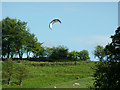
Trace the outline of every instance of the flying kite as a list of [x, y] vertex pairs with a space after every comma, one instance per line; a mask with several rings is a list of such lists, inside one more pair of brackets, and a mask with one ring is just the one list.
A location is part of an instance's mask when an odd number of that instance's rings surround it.
[[55, 19], [51, 21], [49, 25], [49, 27], [52, 31], [52, 25], [57, 22], [61, 23], [62, 22], [58, 19]]

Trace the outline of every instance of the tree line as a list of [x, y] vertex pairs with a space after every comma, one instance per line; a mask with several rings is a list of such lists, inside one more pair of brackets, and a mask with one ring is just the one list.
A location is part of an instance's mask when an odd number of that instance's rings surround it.
[[22, 61], [23, 55], [24, 54], [28, 55], [27, 56], [27, 59], [31, 58], [35, 58], [48, 57], [51, 59], [61, 59], [78, 60], [76, 59], [83, 60], [90, 60], [89, 53], [87, 50], [77, 51], [73, 51], [69, 52], [69, 49], [67, 47], [63, 46], [58, 46], [56, 47], [54, 46], [50, 48], [51, 47], [47, 47], [43, 46], [43, 43], [38, 42], [38, 40], [36, 36], [34, 35], [36, 34], [30, 33], [30, 30], [28, 26], [27, 27], [27, 22], [21, 21], [22, 20], [12, 19], [8, 17], [7, 17], [1, 21], [0, 22], [1, 24], [2, 22], [2, 58], [15, 58], [17, 55]]

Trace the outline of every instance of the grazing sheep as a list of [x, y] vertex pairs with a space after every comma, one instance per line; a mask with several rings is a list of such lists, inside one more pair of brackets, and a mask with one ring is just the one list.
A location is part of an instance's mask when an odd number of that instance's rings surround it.
[[56, 86], [53, 87], [56, 88]]
[[79, 86], [81, 84], [77, 83], [74, 83], [73, 86]]

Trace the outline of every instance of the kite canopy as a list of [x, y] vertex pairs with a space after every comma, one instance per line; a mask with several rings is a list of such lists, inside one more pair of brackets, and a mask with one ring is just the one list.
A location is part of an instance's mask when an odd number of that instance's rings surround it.
[[58, 19], [55, 19], [51, 21], [49, 25], [49, 27], [52, 31], [52, 25], [57, 22], [61, 23], [62, 22]]

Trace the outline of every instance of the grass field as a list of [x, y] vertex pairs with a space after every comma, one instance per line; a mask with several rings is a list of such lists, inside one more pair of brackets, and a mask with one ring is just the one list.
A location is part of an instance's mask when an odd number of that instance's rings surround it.
[[[26, 67], [29, 71], [29, 76], [23, 80], [22, 86], [20, 86], [15, 83], [19, 82], [13, 77], [12, 76], [11, 84], [9, 87], [7, 84], [7, 79], [5, 78], [3, 78], [2, 88], [53, 88], [55, 85], [58, 88], [88, 88], [93, 83], [93, 79], [92, 75], [94, 71], [95, 70], [91, 69], [95, 67], [95, 62], [91, 61], [79, 61], [76, 66], [74, 63], [75, 62], [34, 62], [26, 61], [22, 61], [19, 63], [25, 64]], [[73, 86], [74, 83], [78, 83], [81, 85], [77, 86]]]

